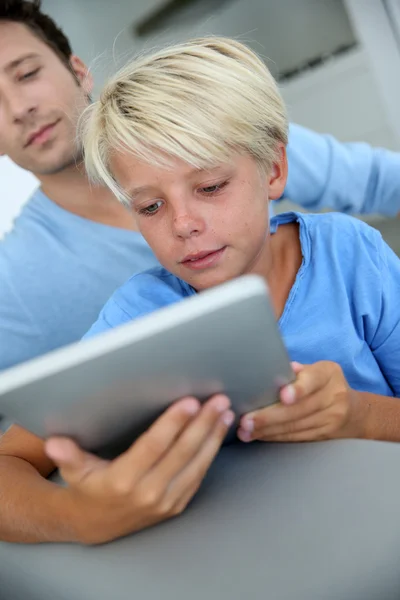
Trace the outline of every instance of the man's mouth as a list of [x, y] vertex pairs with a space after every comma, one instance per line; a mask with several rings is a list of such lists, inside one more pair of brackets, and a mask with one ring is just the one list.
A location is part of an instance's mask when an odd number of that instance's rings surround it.
[[212, 267], [216, 265], [219, 261], [223, 254], [227, 246], [225, 246], [216, 250], [208, 250], [200, 252], [187, 255], [181, 262], [182, 265], [189, 269], [194, 270], [200, 270]]
[[44, 126], [43, 126], [35, 131], [28, 137], [25, 147], [33, 145], [39, 145], [45, 143], [50, 137], [56, 125], [58, 124], [59, 120], [55, 122]]

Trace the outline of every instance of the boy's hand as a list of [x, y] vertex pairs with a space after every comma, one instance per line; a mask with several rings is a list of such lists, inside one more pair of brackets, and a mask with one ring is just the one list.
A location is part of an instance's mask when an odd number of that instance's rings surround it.
[[297, 442], [349, 437], [363, 437], [362, 424], [357, 417], [357, 393], [349, 387], [340, 366], [335, 362], [322, 361], [309, 365], [301, 365], [297, 363], [292, 363], [292, 367], [297, 375], [295, 382], [283, 388], [280, 393], [280, 402], [276, 404], [243, 416], [240, 422], [238, 437], [245, 442], [255, 440], [282, 442]]
[[229, 410], [230, 402], [225, 396], [219, 395], [212, 398], [203, 406], [194, 398], [183, 399], [172, 406], [128, 450], [113, 461], [105, 461], [81, 450], [73, 441], [63, 438], [52, 438], [46, 442], [46, 453], [59, 468], [62, 476], [67, 484], [72, 527], [76, 533], [77, 541], [88, 544], [103, 543], [144, 528], [181, 513], [195, 494], [220, 447], [229, 427], [234, 422], [234, 414]]

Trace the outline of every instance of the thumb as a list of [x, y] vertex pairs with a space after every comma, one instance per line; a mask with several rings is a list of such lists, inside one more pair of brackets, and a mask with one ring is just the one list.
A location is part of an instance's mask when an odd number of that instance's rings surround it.
[[75, 484], [79, 483], [95, 470], [97, 470], [107, 462], [91, 454], [84, 451], [72, 440], [68, 438], [54, 437], [46, 441], [45, 446], [45, 451], [48, 456], [59, 468], [63, 478], [68, 484]]

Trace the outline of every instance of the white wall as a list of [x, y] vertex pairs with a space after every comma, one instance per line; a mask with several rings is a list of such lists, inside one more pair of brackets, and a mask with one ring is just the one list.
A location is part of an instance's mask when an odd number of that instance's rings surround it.
[[44, 0], [42, 4], [43, 10], [48, 12], [61, 26], [70, 40], [74, 52], [80, 56], [92, 69], [95, 79], [97, 92], [101, 87], [104, 79], [115, 70], [115, 65], [123, 62], [137, 50], [141, 45], [136, 42], [133, 35], [133, 23], [154, 8], [162, 4], [163, 0], [117, 0]]
[[334, 133], [341, 141], [365, 141], [375, 146], [381, 146], [396, 150], [398, 145], [391, 128], [365, 52], [362, 48], [358, 48], [345, 55], [333, 59], [324, 66], [305, 73], [295, 81], [281, 85], [282, 94], [288, 107], [290, 119], [320, 132]]
[[0, 177], [1, 187], [0, 210], [0, 240], [11, 227], [13, 219], [18, 215], [24, 203], [38, 185], [36, 178], [31, 174], [19, 168], [6, 157], [0, 157]]
[[[163, 0], [118, 0], [113, 2], [109, 0], [44, 0], [43, 6], [63, 27], [71, 40], [74, 50], [92, 66], [98, 90], [107, 74], [144, 46], [150, 47], [166, 41], [177, 40], [190, 36], [214, 33], [234, 36], [249, 43], [265, 57], [270, 58], [269, 65], [273, 71], [290, 69], [297, 64], [323, 53], [328, 54], [339, 45], [352, 43], [356, 38], [342, 0], [235, 0], [192, 27], [174, 27], [164, 33], [150, 38], [144, 42], [134, 37], [133, 23], [163, 3]], [[392, 132], [381, 90], [376, 83], [376, 76], [372, 69], [368, 53], [361, 44], [358, 49], [350, 54], [337, 57], [329, 63], [314, 69], [282, 87], [292, 120], [320, 131], [332, 133], [344, 141], [361, 140], [395, 149], [399, 147]], [[368, 0], [367, 4], [371, 2], [379, 4], [380, 0]], [[380, 38], [377, 30], [375, 37]]]
[[[354, 35], [341, 0], [236, 0], [208, 18], [190, 28], [177, 26], [144, 42], [133, 36], [133, 23], [161, 4], [164, 0], [83, 0], [44, 0], [43, 7], [62, 27], [70, 38], [74, 51], [92, 67], [98, 92], [105, 77], [144, 46], [151, 47], [167, 40], [178, 40], [189, 36], [214, 33], [234, 36], [249, 43], [260, 53], [271, 60], [272, 70], [286, 70], [321, 53], [329, 53], [340, 44], [354, 42]], [[288, 105], [291, 119], [322, 132], [330, 132], [345, 141], [362, 140], [396, 149], [397, 145], [367, 53], [361, 45], [357, 50], [346, 56], [338, 57], [322, 67], [316, 68], [297, 79], [282, 86], [283, 95]], [[33, 177], [10, 165], [6, 159], [0, 159], [0, 181], [7, 192], [0, 202], [0, 233], [10, 227], [10, 221], [35, 184]]]
[[178, 40], [192, 35], [219, 34], [237, 36], [249, 43], [265, 56], [271, 59], [272, 70], [275, 63], [282, 71], [292, 68], [298, 63], [312, 58], [321, 53], [329, 53], [339, 45], [352, 43], [356, 39], [341, 0], [234, 0], [192, 26], [179, 26], [179, 22], [164, 33], [155, 35], [144, 41], [134, 37], [133, 24], [163, 3], [163, 0], [118, 0], [114, 3], [110, 0], [67, 0], [44, 0], [43, 6], [62, 26], [72, 43], [74, 50], [93, 67], [98, 86], [100, 86], [105, 76], [115, 68], [113, 53], [120, 61], [146, 46], [151, 47], [165, 41]]
[[342, 2], [338, 0], [236, 0], [224, 6], [222, 10], [191, 27], [175, 27], [162, 38], [170, 41], [194, 35], [209, 34], [220, 34], [236, 37], [249, 44], [259, 53], [269, 59], [269, 65], [274, 74], [277, 70], [286, 71], [321, 54], [329, 54], [339, 46], [354, 43], [356, 40]]

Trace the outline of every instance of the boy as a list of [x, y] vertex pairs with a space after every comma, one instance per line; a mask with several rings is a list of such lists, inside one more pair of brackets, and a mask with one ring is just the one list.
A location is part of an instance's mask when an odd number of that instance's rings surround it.
[[280, 404], [243, 417], [238, 435], [242, 440], [305, 441], [343, 437], [359, 437], [400, 440], [400, 403], [392, 396], [400, 396], [400, 262], [374, 229], [343, 215], [304, 215], [292, 213], [269, 219], [268, 201], [281, 197], [287, 181], [287, 122], [285, 110], [274, 80], [261, 60], [245, 46], [228, 39], [210, 38], [182, 44], [134, 62], [114, 77], [106, 86], [98, 103], [88, 109], [85, 130], [86, 169], [95, 181], [105, 184], [132, 208], [139, 229], [163, 267], [135, 276], [113, 295], [88, 335], [97, 333], [240, 275], [251, 273], [262, 275], [268, 284], [279, 325], [298, 375], [296, 384], [282, 389]]

